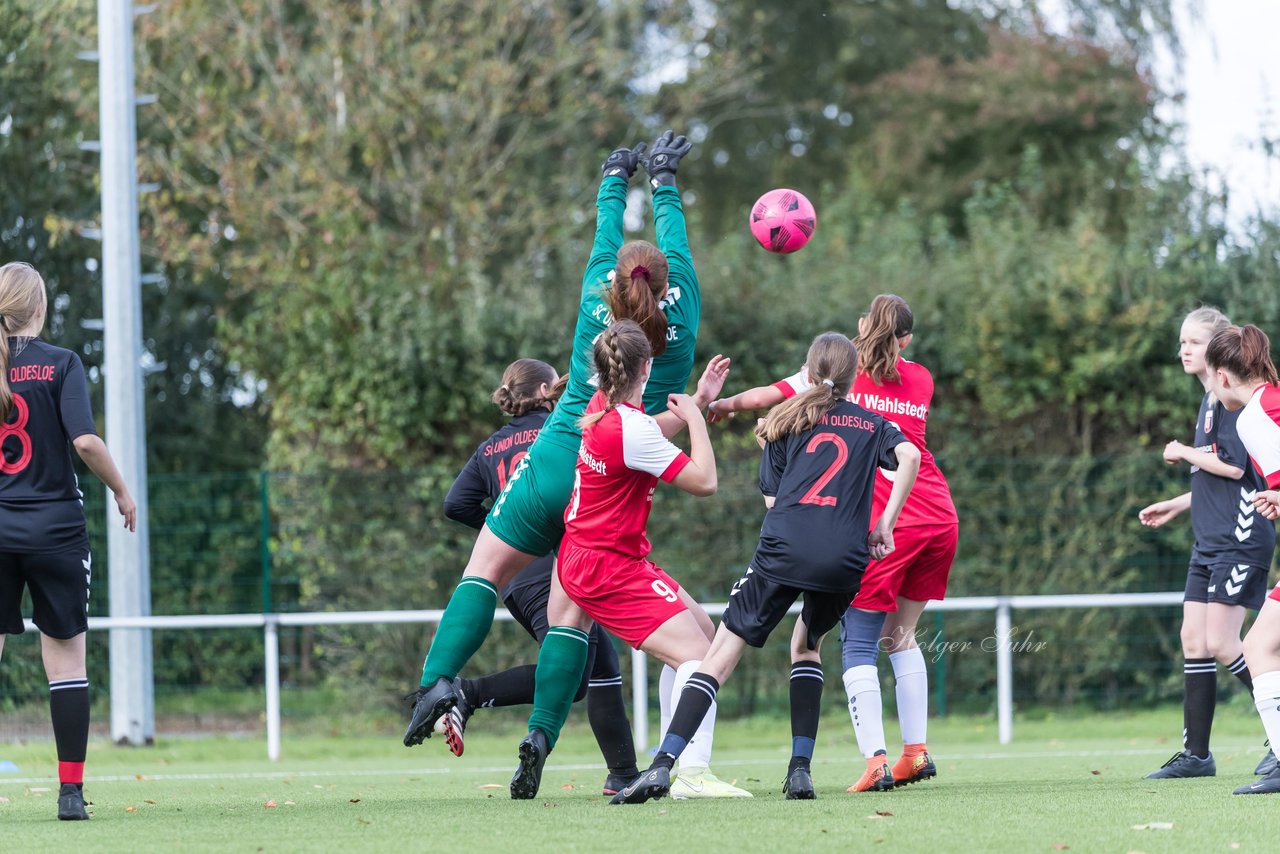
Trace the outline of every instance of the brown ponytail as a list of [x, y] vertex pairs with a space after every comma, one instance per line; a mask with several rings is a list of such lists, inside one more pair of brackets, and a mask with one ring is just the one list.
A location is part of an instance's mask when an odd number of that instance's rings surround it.
[[848, 394], [858, 367], [858, 352], [846, 336], [836, 332], [827, 332], [816, 337], [810, 347], [806, 361], [811, 388], [775, 407], [756, 429], [756, 435], [765, 442], [772, 442], [794, 433], [801, 433], [813, 427], [842, 399]]
[[607, 406], [605, 410], [587, 415], [579, 419], [580, 428], [585, 429], [595, 423], [611, 408], [626, 399], [638, 384], [645, 364], [652, 356], [650, 344], [642, 328], [634, 320], [623, 320], [614, 323], [596, 338], [593, 348], [593, 354], [598, 380], [598, 388], [606, 396]]
[[558, 399], [559, 394], [540, 394], [539, 389], [544, 383], [551, 387], [559, 383], [557, 371], [546, 363], [535, 359], [516, 360], [505, 369], [501, 385], [491, 394], [491, 399], [505, 413], [512, 416], [519, 416]]
[[32, 265], [20, 262], [14, 262], [0, 266], [0, 423], [6, 421], [13, 408], [13, 396], [9, 383], [9, 372], [11, 357], [8, 339], [20, 331], [28, 329], [36, 319], [42, 319], [47, 306], [47, 299], [44, 280]]
[[1231, 326], [1216, 333], [1210, 341], [1205, 354], [1206, 363], [1213, 370], [1223, 369], [1246, 383], [1260, 381], [1275, 385], [1280, 383], [1271, 355], [1269, 337], [1254, 324], [1241, 327]]
[[652, 244], [642, 240], [628, 242], [619, 251], [612, 284], [606, 291], [605, 297], [614, 321], [629, 320], [635, 321], [647, 336], [654, 357], [663, 354], [666, 348], [667, 318], [657, 303], [667, 289], [669, 270], [667, 257]]
[[880, 294], [873, 299], [865, 316], [866, 324], [854, 340], [861, 371], [868, 376], [878, 385], [886, 380], [898, 382], [899, 376], [896, 365], [900, 354], [899, 339], [910, 334], [913, 328], [913, 315], [907, 302], [899, 296], [888, 294]]

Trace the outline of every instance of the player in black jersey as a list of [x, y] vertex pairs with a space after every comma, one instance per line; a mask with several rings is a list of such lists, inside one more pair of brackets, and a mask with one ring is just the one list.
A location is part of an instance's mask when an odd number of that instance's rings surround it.
[[[1267, 595], [1267, 577], [1276, 540], [1274, 524], [1254, 511], [1253, 497], [1266, 483], [1253, 467], [1236, 429], [1239, 412], [1231, 412], [1210, 392], [1211, 374], [1204, 355], [1215, 333], [1232, 325], [1220, 310], [1206, 306], [1190, 312], [1180, 327], [1180, 359], [1185, 372], [1196, 376], [1205, 388], [1191, 445], [1170, 440], [1163, 452], [1165, 463], [1190, 465], [1191, 491], [1145, 507], [1138, 516], [1146, 526], [1157, 528], [1189, 509], [1195, 539], [1188, 569], [1181, 636], [1184, 659], [1184, 748], [1148, 777], [1158, 779], [1215, 776], [1216, 764], [1209, 747], [1217, 690], [1216, 664], [1220, 662], [1252, 692], [1253, 682], [1242, 651], [1241, 630], [1247, 609], [1258, 610]], [[1274, 754], [1268, 752], [1255, 771], [1262, 775], [1275, 768]]]
[[65, 820], [88, 820], [82, 788], [89, 727], [89, 703], [85, 638], [91, 564], [82, 500], [68, 445], [112, 491], [126, 528], [135, 530], [136, 507], [106, 447], [95, 431], [84, 368], [75, 352], [49, 345], [38, 337], [46, 319], [47, 303], [44, 280], [34, 268], [22, 262], [0, 266], [0, 652], [6, 635], [24, 632], [21, 604], [24, 588], [30, 588], [34, 621], [41, 634], [41, 651], [50, 689], [50, 709], [59, 763], [58, 818]]
[[[535, 359], [521, 359], [509, 365], [491, 399], [512, 419], [479, 446], [453, 484], [444, 502], [446, 516], [478, 530], [487, 518], [488, 503], [495, 500], [537, 436], [563, 387], [553, 367]], [[598, 624], [588, 634], [588, 660], [575, 700], [587, 699], [589, 721], [609, 769], [602, 792], [611, 796], [639, 774], [632, 735], [623, 697], [620, 662], [611, 638]], [[436, 722], [453, 754], [462, 756], [466, 723], [477, 708], [531, 704], [534, 698], [536, 665], [531, 664], [476, 678], [457, 677], [452, 684], [459, 703]], [[541, 644], [548, 630], [547, 611], [554, 567], [554, 551], [528, 564], [502, 591], [503, 602], [521, 626]]]
[[[794, 678], [796, 673], [820, 672], [819, 644], [824, 634], [837, 626], [855, 595], [868, 560], [883, 558], [893, 550], [893, 527], [918, 471], [922, 454], [886, 419], [845, 399], [856, 373], [856, 351], [847, 336], [832, 331], [816, 337], [805, 361], [814, 386], [775, 408], [756, 432], [766, 442], [760, 466], [760, 486], [768, 508], [757, 549], [745, 575], [734, 585], [723, 619], [699, 671], [689, 678], [651, 768], [612, 798], [611, 804], [640, 803], [669, 793], [670, 770], [748, 645], [760, 648], [795, 600], [803, 594], [802, 612], [792, 637], [792, 760], [783, 786], [786, 799], [812, 799], [815, 795], [809, 768], [820, 715], [821, 679]], [[870, 519], [877, 466], [898, 472], [882, 515], [872, 528]]]

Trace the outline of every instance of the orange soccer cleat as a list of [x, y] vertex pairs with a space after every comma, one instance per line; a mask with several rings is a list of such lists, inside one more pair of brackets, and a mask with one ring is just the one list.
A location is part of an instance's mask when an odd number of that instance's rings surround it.
[[846, 790], [851, 793], [870, 791], [886, 791], [894, 788], [894, 777], [886, 761], [886, 755], [879, 754], [867, 759], [867, 769], [856, 783]]
[[926, 749], [924, 744], [904, 745], [904, 751], [902, 755], [893, 766], [892, 773], [895, 787], [903, 786], [923, 780], [935, 777], [937, 773], [936, 766]]

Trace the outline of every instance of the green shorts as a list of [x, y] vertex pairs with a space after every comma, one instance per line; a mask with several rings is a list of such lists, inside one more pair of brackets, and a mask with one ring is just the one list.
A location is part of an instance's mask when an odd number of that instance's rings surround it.
[[529, 555], [540, 556], [556, 551], [564, 532], [564, 513], [571, 497], [574, 484], [577, 452], [550, 441], [535, 441], [509, 478], [506, 486], [494, 503], [486, 519], [489, 530], [509, 546]]

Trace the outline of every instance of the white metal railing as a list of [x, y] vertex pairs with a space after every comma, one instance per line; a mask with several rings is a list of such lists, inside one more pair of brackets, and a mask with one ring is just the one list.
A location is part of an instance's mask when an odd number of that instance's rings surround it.
[[[89, 629], [176, 629], [262, 628], [264, 633], [264, 671], [268, 759], [275, 761], [280, 757], [281, 725], [278, 629], [283, 626], [439, 623], [444, 610], [399, 610], [395, 611], [369, 611], [122, 617], [89, 617]], [[1183, 591], [1153, 593], [1032, 595], [960, 597], [927, 603], [926, 611], [995, 611], [994, 635], [996, 662], [998, 736], [1002, 745], [1013, 741], [1013, 610], [1169, 606], [1183, 603]], [[636, 746], [643, 751], [648, 746], [648, 681], [647, 656], [633, 649], [631, 660], [633, 699], [632, 717]], [[726, 606], [720, 603], [703, 606], [710, 615], [721, 616]], [[501, 607], [495, 612], [495, 620], [513, 620], [511, 614]], [[27, 629], [35, 629], [31, 621], [26, 621]], [[790, 613], [800, 613], [797, 604]]]

